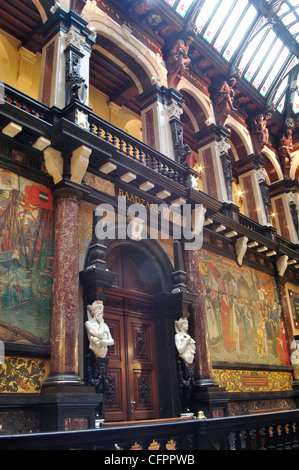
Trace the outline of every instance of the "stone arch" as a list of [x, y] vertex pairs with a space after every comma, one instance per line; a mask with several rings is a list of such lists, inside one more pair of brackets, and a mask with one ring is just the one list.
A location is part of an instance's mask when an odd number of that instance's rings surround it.
[[296, 175], [298, 171], [299, 165], [299, 151], [296, 151], [292, 156], [292, 160], [290, 172], [290, 177], [293, 181], [294, 180], [296, 179]]
[[41, 1], [39, 0], [31, 0], [33, 4], [34, 4], [40, 15], [43, 23], [45, 23], [46, 22], [48, 18], [45, 8], [43, 6]]
[[[187, 80], [183, 79], [179, 87], [179, 91], [184, 95], [189, 95], [203, 115], [204, 121], [209, 120], [214, 121], [214, 115], [212, 106], [209, 97], [205, 95], [205, 94], [194, 87]], [[196, 122], [195, 116], [193, 114], [192, 120], [196, 132], [200, 130], [199, 126]], [[191, 115], [190, 118], [191, 120]]]
[[246, 156], [252, 154], [253, 152], [253, 148], [249, 132], [247, 128], [243, 126], [230, 116], [229, 115], [226, 122], [226, 126], [234, 132], [238, 138], [239, 142], [243, 147], [245, 152]]
[[268, 176], [270, 182], [273, 183], [274, 181], [281, 180], [284, 178], [281, 167], [277, 158], [276, 157], [275, 153], [267, 147], [264, 147], [262, 154], [266, 159], [266, 169]]
[[[124, 24], [120, 26], [97, 7], [96, 4], [91, 3], [86, 5], [82, 13], [83, 18], [88, 22], [88, 27], [94, 29], [96, 34], [102, 38], [113, 42], [114, 46], [113, 53], [109, 54], [106, 49], [104, 53], [112, 58], [129, 73], [137, 88], [139, 93], [141, 93], [152, 84], [154, 80], [158, 80], [159, 86], [167, 84], [166, 73], [166, 69], [163, 62], [162, 57], [158, 52], [156, 54], [151, 51], [136, 38], [132, 34], [130, 28]], [[130, 64], [126, 63], [123, 59], [121, 51], [131, 58]], [[141, 70], [146, 76], [143, 83], [139, 77]], [[95, 48], [104, 52], [99, 41]], [[137, 74], [131, 66], [133, 61], [135, 61], [135, 70], [139, 73]]]

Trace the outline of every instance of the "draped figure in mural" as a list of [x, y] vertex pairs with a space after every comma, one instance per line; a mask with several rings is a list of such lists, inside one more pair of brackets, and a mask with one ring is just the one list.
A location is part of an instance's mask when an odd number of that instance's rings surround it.
[[234, 341], [232, 337], [232, 329], [230, 309], [230, 305], [229, 301], [228, 294], [224, 293], [222, 294], [221, 307], [221, 316], [223, 336], [223, 342], [225, 349], [229, 352], [231, 352], [235, 350], [236, 346]]

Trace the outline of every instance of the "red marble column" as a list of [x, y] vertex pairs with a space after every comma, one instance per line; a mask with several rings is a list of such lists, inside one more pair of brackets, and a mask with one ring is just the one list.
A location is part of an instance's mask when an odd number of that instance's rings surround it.
[[[288, 348], [289, 355], [291, 358], [291, 355], [295, 348], [292, 349], [292, 345], [294, 342], [294, 338], [293, 329], [291, 321], [286, 292], [284, 280], [279, 278], [276, 281], [277, 283], [279, 298], [281, 309], [281, 319], [284, 325]], [[293, 366], [293, 372], [295, 380], [298, 381], [299, 379], [299, 370], [298, 366]]]
[[54, 240], [55, 238], [53, 283], [52, 298], [51, 351], [51, 371], [46, 384], [73, 384], [80, 383], [78, 349], [79, 313], [79, 251], [78, 228], [78, 215], [80, 192], [69, 188], [59, 188], [54, 193], [55, 201]]
[[204, 292], [201, 274], [199, 270], [199, 256], [197, 251], [187, 250], [184, 253], [185, 270], [187, 274], [187, 287], [189, 292], [197, 295], [197, 297], [191, 308], [192, 310], [189, 320], [190, 326], [190, 334], [196, 342], [196, 354], [194, 360], [194, 373], [195, 383], [201, 386], [216, 386], [212, 374], [212, 367], [208, 339], [208, 335], [206, 314]]

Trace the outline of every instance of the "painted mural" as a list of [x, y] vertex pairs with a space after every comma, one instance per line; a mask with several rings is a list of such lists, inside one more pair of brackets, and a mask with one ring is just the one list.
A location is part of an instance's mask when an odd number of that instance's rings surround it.
[[50, 336], [51, 295], [53, 262], [53, 201], [51, 191], [47, 188], [22, 177], [5, 169], [0, 169], [0, 339], [4, 341], [34, 344], [49, 344]]
[[200, 254], [200, 270], [203, 276], [207, 317], [207, 325], [211, 351], [211, 358], [213, 363], [221, 362], [247, 364], [286, 365], [290, 364], [284, 327], [281, 317], [281, 309], [274, 296], [275, 280], [269, 275], [245, 266], [239, 267], [234, 261], [201, 249]]

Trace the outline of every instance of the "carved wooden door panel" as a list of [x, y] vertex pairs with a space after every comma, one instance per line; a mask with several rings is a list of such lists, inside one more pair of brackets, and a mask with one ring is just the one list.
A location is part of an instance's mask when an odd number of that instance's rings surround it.
[[158, 390], [156, 368], [155, 339], [155, 325], [153, 321], [146, 319], [141, 319], [134, 317], [127, 317], [128, 358], [128, 372], [129, 392], [130, 396], [128, 397], [130, 402], [129, 415], [129, 420], [153, 419], [158, 417]]
[[155, 322], [153, 318], [153, 305], [150, 287], [147, 283], [145, 273], [140, 272], [140, 266], [130, 257], [116, 249], [107, 261], [107, 265], [111, 270], [120, 274], [117, 281], [109, 292], [109, 295], [105, 303], [104, 317], [114, 339], [114, 346], [109, 348], [108, 385], [105, 395], [105, 421], [119, 421], [159, 418], [159, 408], [157, 374], [157, 365], [155, 335]]

